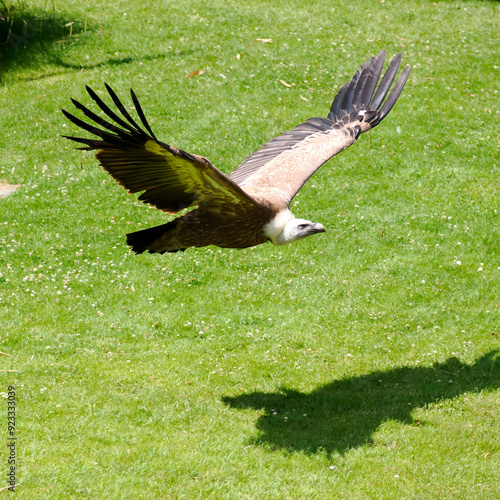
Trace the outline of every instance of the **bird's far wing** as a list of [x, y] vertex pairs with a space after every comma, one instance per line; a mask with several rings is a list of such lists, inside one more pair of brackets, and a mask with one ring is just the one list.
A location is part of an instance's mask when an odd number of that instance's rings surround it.
[[208, 209], [213, 208], [219, 211], [231, 211], [231, 206], [245, 204], [255, 204], [254, 200], [234, 182], [212, 165], [206, 158], [188, 153], [157, 140], [150, 127], [134, 92], [131, 90], [132, 99], [139, 118], [147, 132], [142, 129], [131, 116], [113, 90], [106, 84], [107, 90], [122, 117], [110, 109], [92, 89], [87, 86], [87, 91], [108, 119], [96, 114], [72, 98], [73, 103], [91, 122], [90, 124], [62, 109], [63, 114], [75, 124], [99, 138], [90, 139], [68, 136], [63, 136], [85, 145], [84, 150], [98, 150], [96, 157], [100, 162], [102, 167], [120, 184], [131, 193], [144, 191], [138, 199], [152, 205], [163, 211], [173, 214], [184, 208], [201, 204]]
[[396, 55], [391, 61], [375, 92], [387, 53], [383, 51], [361, 66], [351, 81], [345, 84], [336, 95], [327, 118], [311, 118], [304, 123], [265, 144], [248, 158], [230, 174], [230, 178], [239, 184], [248, 193], [264, 192], [270, 188], [276, 193], [280, 192], [282, 198], [290, 202], [310, 176], [328, 160], [354, 143], [360, 134], [378, 125], [394, 106], [407, 80], [411, 67], [406, 66], [390, 93], [389, 92], [401, 63], [401, 54]]

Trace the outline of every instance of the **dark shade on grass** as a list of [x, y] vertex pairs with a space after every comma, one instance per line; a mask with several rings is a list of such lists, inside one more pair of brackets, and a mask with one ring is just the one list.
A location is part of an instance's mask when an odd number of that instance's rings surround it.
[[1, 56], [0, 77], [3, 72], [18, 70], [28, 67], [36, 67], [47, 60], [57, 63], [57, 58], [52, 57], [52, 47], [58, 42], [68, 39], [70, 35], [84, 29], [85, 21], [70, 20], [56, 11], [52, 12], [34, 9], [25, 9], [22, 4], [8, 8], [1, 2], [0, 9], [1, 16], [0, 23], [0, 52]]
[[336, 380], [309, 393], [305, 393], [284, 387], [279, 392], [267, 393], [258, 391], [234, 397], [223, 397], [222, 401], [233, 408], [252, 408], [265, 411], [256, 424], [260, 436], [253, 440], [253, 444], [269, 444], [273, 450], [281, 448], [291, 451], [304, 451], [308, 453], [316, 453], [321, 450], [331, 453], [338, 452], [342, 453], [371, 442], [373, 433], [386, 421], [395, 420], [410, 425], [423, 425], [412, 418], [412, 412], [427, 405], [447, 399], [452, 399], [469, 392], [476, 393], [486, 389], [497, 389], [500, 385], [500, 362], [499, 351], [495, 350], [480, 357], [470, 366], [453, 357], [429, 367], [400, 367], [385, 371], [375, 371], [369, 374]]

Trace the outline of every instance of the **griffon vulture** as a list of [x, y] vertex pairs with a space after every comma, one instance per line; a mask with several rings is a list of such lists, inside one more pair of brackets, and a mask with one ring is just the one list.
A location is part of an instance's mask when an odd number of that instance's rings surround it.
[[229, 176], [221, 172], [204, 157], [189, 153], [158, 140], [149, 125], [135, 93], [131, 89], [131, 96], [142, 127], [133, 118], [112, 89], [106, 84], [106, 88], [120, 115], [114, 111], [90, 88], [86, 87], [90, 96], [108, 119], [102, 118], [75, 100], [71, 100], [93, 125], [63, 110], [66, 117], [78, 126], [98, 137], [93, 139], [64, 136], [85, 146], [80, 149], [98, 150], [96, 156], [102, 167], [120, 184], [131, 193], [142, 192], [138, 199], [172, 215], [187, 207], [198, 207], [165, 224], [128, 234], [127, 242], [135, 253], [158, 253], [182, 251], [189, 247], [200, 247], [214, 245], [225, 248], [245, 248], [269, 241], [276, 245], [283, 245], [326, 230], [322, 224], [294, 217], [290, 209], [291, 201], [311, 175], [331, 158], [353, 144], [361, 134], [378, 125], [392, 109], [409, 77], [410, 65], [405, 68], [390, 92], [401, 63], [401, 54], [394, 56], [380, 81], [386, 53], [382, 51], [359, 68], [352, 80], [341, 87], [326, 118], [312, 118], [266, 143], [242, 162]]

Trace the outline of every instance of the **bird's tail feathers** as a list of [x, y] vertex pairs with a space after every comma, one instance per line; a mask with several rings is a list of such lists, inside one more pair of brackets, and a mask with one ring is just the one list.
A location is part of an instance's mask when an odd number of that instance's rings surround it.
[[174, 242], [175, 238], [177, 226], [179, 219], [177, 219], [162, 225], [156, 226], [135, 232], [127, 234], [127, 243], [136, 254], [141, 254], [146, 251], [150, 253], [159, 253], [184, 251], [184, 249]]

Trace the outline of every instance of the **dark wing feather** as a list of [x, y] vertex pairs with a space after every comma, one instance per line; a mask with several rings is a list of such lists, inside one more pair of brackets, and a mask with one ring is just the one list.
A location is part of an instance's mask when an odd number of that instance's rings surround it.
[[156, 138], [145, 116], [141, 106], [136, 96], [135, 92], [131, 89], [131, 95], [135, 108], [137, 111], [138, 115], [146, 129], [153, 138], [156, 139]]
[[125, 121], [108, 107], [100, 98], [95, 91], [88, 86], [85, 87], [87, 91], [91, 97], [102, 111], [119, 125], [123, 128], [127, 129], [129, 132], [134, 133], [135, 129], [131, 125]]
[[375, 125], [372, 122], [372, 127], [376, 125], [385, 118], [391, 110], [399, 97], [403, 89], [411, 69], [408, 65], [403, 71], [400, 76], [400, 77], [393, 88], [391, 93], [385, 101], [379, 111], [379, 115], [378, 120]]
[[371, 103], [372, 108], [378, 109], [388, 92], [394, 80], [400, 65], [402, 58], [401, 54], [395, 55], [390, 62], [389, 66], [385, 73], [374, 97]]
[[327, 118], [311, 118], [304, 123], [263, 145], [259, 150], [248, 157], [229, 177], [249, 193], [254, 195], [258, 193], [272, 190], [274, 194], [289, 202], [313, 173], [329, 159], [354, 143], [360, 134], [378, 125], [393, 107], [407, 80], [411, 67], [407, 66], [401, 74], [392, 91], [389, 93], [401, 62], [401, 54], [394, 56], [377, 89], [386, 54], [383, 50], [375, 57], [360, 67], [351, 81], [342, 86], [334, 100]]
[[135, 94], [131, 91], [132, 99], [141, 122], [147, 132], [142, 129], [131, 116], [113, 90], [106, 84], [108, 92], [123, 118], [110, 109], [93, 90], [87, 87], [88, 93], [101, 110], [113, 123], [90, 110], [76, 100], [72, 100], [73, 104], [93, 123], [89, 123], [62, 109], [63, 114], [76, 125], [98, 137], [93, 139], [70, 136], [65, 137], [86, 146], [79, 149], [92, 150], [99, 150], [96, 156], [104, 169], [112, 175], [114, 179], [131, 193], [144, 191], [138, 199], [169, 213], [175, 213], [182, 209], [190, 206], [199, 205], [222, 212], [230, 212], [237, 205], [255, 205], [255, 200], [244, 191], [233, 181], [213, 166], [207, 159], [197, 155], [193, 155], [157, 140], [151, 129]]

